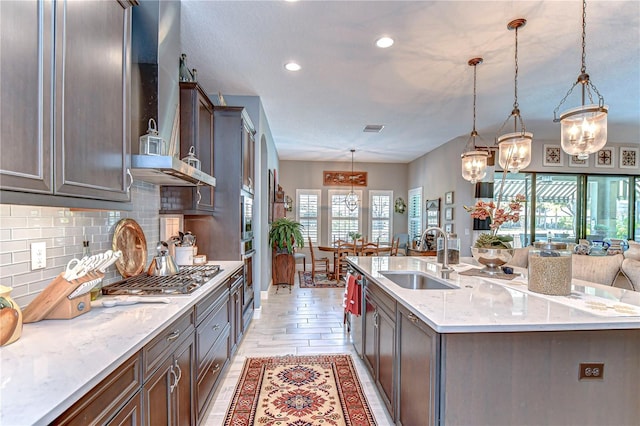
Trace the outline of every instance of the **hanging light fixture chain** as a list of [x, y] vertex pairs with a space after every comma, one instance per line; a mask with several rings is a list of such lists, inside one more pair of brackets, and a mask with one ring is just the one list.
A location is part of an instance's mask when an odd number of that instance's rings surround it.
[[586, 74], [586, 0], [583, 0], [583, 4], [582, 25], [582, 59], [581, 74]]
[[476, 130], [476, 82], [476, 78], [477, 64], [473, 64], [474, 70], [473, 91], [473, 134], [477, 133]]
[[519, 71], [518, 64], [518, 27], [516, 27], [515, 30], [515, 70], [514, 85], [515, 89], [514, 91], [515, 95], [513, 109], [514, 107], [514, 111], [518, 109], [518, 69]]

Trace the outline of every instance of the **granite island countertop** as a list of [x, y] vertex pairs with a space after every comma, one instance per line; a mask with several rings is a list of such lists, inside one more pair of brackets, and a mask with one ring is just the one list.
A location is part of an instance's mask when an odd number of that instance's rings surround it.
[[412, 290], [403, 288], [382, 275], [381, 271], [399, 270], [423, 272], [440, 279], [439, 266], [435, 261], [435, 257], [350, 257], [349, 261], [367, 277], [380, 285], [383, 289], [437, 332], [446, 333], [593, 330], [614, 329], [640, 329], [640, 292], [601, 285], [573, 279], [571, 296], [548, 296], [531, 292], [527, 289], [526, 270], [515, 268], [516, 273], [523, 274], [510, 281], [496, 278], [461, 275], [458, 273], [476, 266], [463, 263], [454, 266], [455, 272], [450, 274], [450, 279], [442, 280], [454, 287], [450, 290]]
[[221, 265], [220, 273], [189, 295], [170, 296], [170, 304], [142, 304], [119, 306], [108, 308], [93, 306], [89, 312], [69, 320], [45, 320], [24, 325], [21, 338], [13, 344], [0, 348], [0, 425], [13, 426], [48, 424], [101, 381], [160, 332], [229, 278], [235, 270], [243, 266], [242, 261], [214, 261], [208, 263]]

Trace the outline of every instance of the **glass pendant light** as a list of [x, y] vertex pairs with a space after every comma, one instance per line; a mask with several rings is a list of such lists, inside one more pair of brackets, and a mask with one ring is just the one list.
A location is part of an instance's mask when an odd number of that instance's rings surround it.
[[499, 134], [507, 124], [512, 117], [514, 124], [514, 132], [501, 135], [497, 138], [497, 142], [499, 149], [499, 163], [502, 169], [513, 173], [517, 173], [529, 165], [531, 161], [531, 144], [533, 137], [532, 132], [527, 132], [519, 109], [517, 93], [518, 85], [518, 29], [522, 27], [527, 23], [526, 19], [521, 18], [509, 22], [507, 26], [508, 30], [515, 30], [515, 77], [514, 81], [515, 93], [513, 109], [509, 116], [498, 131]]
[[482, 63], [483, 58], [473, 58], [468, 61], [468, 65], [473, 66], [474, 70], [473, 101], [473, 129], [468, 140], [463, 153], [461, 155], [462, 174], [463, 178], [473, 184], [485, 177], [487, 172], [487, 160], [490, 153], [478, 150], [476, 146], [476, 138], [479, 137], [476, 128], [476, 70], [477, 65]]
[[[608, 106], [604, 105], [604, 99], [597, 89], [591, 82], [586, 71], [585, 59], [586, 35], [586, 0], [583, 0], [582, 29], [582, 61], [581, 72], [576, 81], [554, 110], [554, 122], [561, 122], [561, 147], [568, 155], [575, 155], [579, 159], [586, 159], [592, 153], [599, 151], [607, 144], [607, 122]], [[557, 114], [559, 109], [579, 83], [581, 87], [581, 106], [570, 109], [562, 113], [558, 119]], [[595, 105], [591, 89], [597, 96], [599, 102]], [[586, 96], [591, 104], [585, 106]]]
[[351, 157], [352, 155], [351, 164], [351, 174], [350, 178], [351, 182], [351, 190], [347, 195], [345, 199], [345, 203], [348, 209], [352, 211], [358, 208], [359, 199], [353, 188], [353, 158], [355, 150], [351, 148]]

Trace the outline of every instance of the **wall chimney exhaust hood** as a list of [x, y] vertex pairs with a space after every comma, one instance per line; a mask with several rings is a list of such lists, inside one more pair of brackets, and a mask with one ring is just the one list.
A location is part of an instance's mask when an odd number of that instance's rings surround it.
[[215, 187], [217, 182], [215, 178], [189, 165], [177, 158], [173, 156], [141, 155], [131, 155], [131, 170], [134, 178], [140, 180], [158, 185], [171, 186], [189, 186], [204, 185]]

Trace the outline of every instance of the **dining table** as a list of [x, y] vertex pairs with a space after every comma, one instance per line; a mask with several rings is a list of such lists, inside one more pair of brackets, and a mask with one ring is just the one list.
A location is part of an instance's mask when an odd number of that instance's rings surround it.
[[[320, 251], [329, 252], [333, 252], [333, 269], [334, 267], [333, 275], [337, 280], [339, 276], [339, 265], [337, 261], [339, 245], [335, 244], [329, 245], [319, 245], [318, 248]], [[383, 244], [378, 244], [378, 253], [381, 254], [390, 252], [392, 248], [391, 245]], [[356, 243], [356, 253], [358, 253], [363, 249], [361, 248], [368, 243]]]

